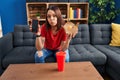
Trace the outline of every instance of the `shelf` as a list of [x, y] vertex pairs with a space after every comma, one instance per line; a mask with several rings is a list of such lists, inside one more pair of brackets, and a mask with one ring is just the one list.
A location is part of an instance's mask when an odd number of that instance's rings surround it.
[[73, 19], [68, 19], [71, 20], [88, 20], [88, 18], [81, 18], [79, 19], [75, 18]]
[[[46, 11], [49, 6], [58, 6], [60, 8], [62, 15], [63, 19], [66, 21], [71, 21], [75, 23], [78, 22], [85, 24], [88, 24], [89, 8], [89, 3], [87, 2], [74, 2], [70, 3], [66, 2], [62, 3], [64, 2], [58, 2], [60, 3], [56, 2], [52, 2], [48, 3], [44, 2], [28, 2], [26, 3], [27, 17], [28, 23], [29, 25], [29, 21], [32, 19], [37, 19], [36, 15], [38, 14], [36, 13], [40, 13], [40, 19], [37, 20], [39, 20], [41, 25], [45, 22], [46, 15]], [[71, 15], [71, 9], [72, 11], [72, 18]]]

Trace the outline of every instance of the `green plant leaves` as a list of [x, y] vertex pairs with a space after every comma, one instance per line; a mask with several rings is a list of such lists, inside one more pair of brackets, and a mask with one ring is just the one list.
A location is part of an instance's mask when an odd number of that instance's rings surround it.
[[105, 23], [105, 22], [113, 20], [119, 13], [120, 15], [120, 9], [116, 9], [115, 7], [115, 3], [114, 0], [89, 0], [90, 6], [90, 12], [89, 10], [90, 14], [89, 19], [89, 23]]

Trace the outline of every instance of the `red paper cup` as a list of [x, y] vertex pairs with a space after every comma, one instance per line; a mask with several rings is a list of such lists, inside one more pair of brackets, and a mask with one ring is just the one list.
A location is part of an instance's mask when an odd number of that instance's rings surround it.
[[61, 51], [59, 52], [57, 52], [56, 55], [57, 63], [58, 67], [58, 71], [64, 71], [65, 63], [65, 52]]

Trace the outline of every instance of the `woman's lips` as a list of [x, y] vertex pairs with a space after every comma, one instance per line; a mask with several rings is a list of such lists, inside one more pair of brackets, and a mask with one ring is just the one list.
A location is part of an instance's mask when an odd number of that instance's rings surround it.
[[54, 22], [51, 22], [51, 24], [54, 24]]

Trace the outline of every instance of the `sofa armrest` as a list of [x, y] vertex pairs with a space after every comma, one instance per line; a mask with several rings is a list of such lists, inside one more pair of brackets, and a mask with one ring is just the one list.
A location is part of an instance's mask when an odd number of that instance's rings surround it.
[[1, 70], [2, 68], [1, 63], [2, 65], [2, 59], [9, 51], [13, 49], [13, 33], [9, 33], [0, 38], [0, 71], [3, 71]]
[[0, 77], [3, 72], [2, 66], [1, 63], [2, 65], [2, 60], [1, 51], [0, 52]]

